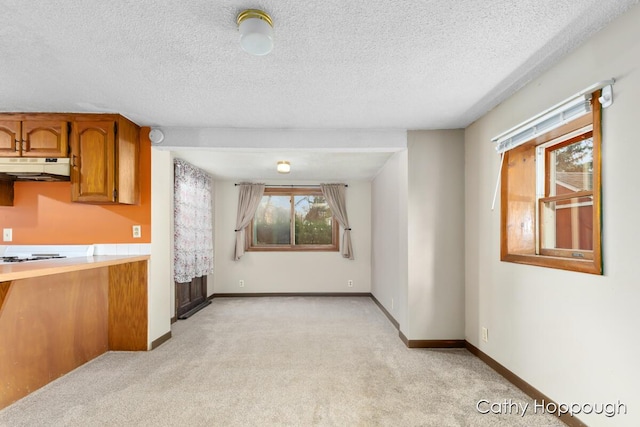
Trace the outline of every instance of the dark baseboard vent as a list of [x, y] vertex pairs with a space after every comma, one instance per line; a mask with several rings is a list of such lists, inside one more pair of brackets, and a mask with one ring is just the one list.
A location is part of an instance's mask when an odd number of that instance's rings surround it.
[[395, 318], [392, 316], [390, 312], [386, 310], [386, 309], [373, 294], [370, 294], [371, 299], [374, 301], [379, 308], [385, 315], [395, 328], [399, 330], [399, 322], [397, 322]]
[[207, 299], [205, 299], [202, 303], [185, 313], [178, 317], [179, 320], [183, 320], [188, 318], [195, 314], [196, 313], [210, 304], [211, 304], [211, 300]]
[[311, 296], [316, 297], [370, 297], [371, 293], [366, 293], [344, 292], [345, 293], [328, 292], [324, 293], [320, 292], [314, 292], [304, 293], [294, 292], [292, 293], [215, 293], [209, 296], [208, 299], [221, 298], [253, 297], [307, 297]]
[[399, 332], [400, 338], [405, 344], [408, 348], [466, 348], [466, 341], [464, 340], [453, 339], [443, 340], [409, 340], [400, 330]]
[[168, 331], [168, 332], [155, 340], [151, 342], [151, 350], [153, 350], [158, 347], [162, 344], [170, 339], [172, 335], [171, 331]]
[[[530, 397], [538, 402], [544, 401], [545, 404], [554, 403], [557, 407], [557, 403], [528, 383], [475, 346], [465, 340], [466, 349], [485, 363], [495, 371]], [[572, 427], [587, 427], [587, 425], [577, 418], [568, 414], [563, 414], [558, 418], [569, 426]]]

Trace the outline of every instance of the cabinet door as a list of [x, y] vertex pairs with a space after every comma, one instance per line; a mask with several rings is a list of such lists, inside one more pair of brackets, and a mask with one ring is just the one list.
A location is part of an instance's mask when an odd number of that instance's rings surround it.
[[123, 204], [139, 204], [139, 128], [131, 122], [121, 117], [118, 123], [116, 139], [116, 176], [118, 203]]
[[13, 181], [0, 179], [0, 206], [13, 206], [14, 202], [14, 185]]
[[68, 123], [63, 121], [26, 121], [22, 122], [22, 157], [67, 157], [68, 153]]
[[71, 173], [72, 201], [92, 203], [115, 203], [117, 199], [115, 192], [115, 124], [113, 120], [101, 121], [84, 121], [74, 122], [72, 128]]
[[21, 136], [21, 121], [0, 121], [0, 157], [15, 157], [20, 156]]

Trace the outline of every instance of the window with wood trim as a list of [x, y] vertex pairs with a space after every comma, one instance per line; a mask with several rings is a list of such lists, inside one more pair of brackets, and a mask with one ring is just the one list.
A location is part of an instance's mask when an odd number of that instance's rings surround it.
[[506, 152], [501, 177], [501, 260], [506, 261], [597, 274], [602, 274], [601, 233], [601, 108], [598, 100], [599, 90], [591, 98], [591, 108], [589, 113], [528, 141]]
[[338, 237], [339, 226], [333, 216], [320, 188], [291, 188], [267, 187], [255, 215], [247, 235], [249, 251], [339, 251]]

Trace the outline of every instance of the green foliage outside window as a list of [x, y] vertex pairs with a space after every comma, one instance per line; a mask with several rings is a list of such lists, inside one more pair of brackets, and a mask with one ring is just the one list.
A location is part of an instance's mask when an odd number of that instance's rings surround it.
[[296, 196], [294, 204], [295, 206], [295, 245], [326, 245], [332, 243], [332, 218], [330, 209], [324, 197], [320, 196]]
[[316, 194], [299, 194], [293, 195], [265, 194], [257, 210], [253, 225], [252, 247], [285, 246], [291, 246], [291, 225], [293, 221], [294, 246], [305, 246], [330, 245], [334, 244], [333, 219], [331, 211], [324, 197]]

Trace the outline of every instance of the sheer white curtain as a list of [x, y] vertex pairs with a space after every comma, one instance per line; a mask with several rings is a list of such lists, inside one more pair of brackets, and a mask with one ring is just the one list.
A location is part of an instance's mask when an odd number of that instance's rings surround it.
[[342, 246], [342, 253], [343, 257], [352, 260], [354, 259], [350, 233], [351, 233], [346, 207], [346, 195], [345, 184], [321, 184], [321, 190], [331, 210], [332, 214], [343, 228], [344, 230]]
[[212, 179], [207, 173], [180, 159], [175, 159], [174, 164], [175, 177], [174, 182], [174, 280], [179, 283], [190, 282], [193, 278], [213, 273], [213, 229], [212, 206]]
[[258, 184], [240, 183], [236, 224], [235, 234], [236, 238], [234, 260], [239, 260], [244, 254], [246, 247], [245, 230], [254, 218], [255, 213], [264, 193], [265, 184]]

